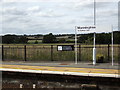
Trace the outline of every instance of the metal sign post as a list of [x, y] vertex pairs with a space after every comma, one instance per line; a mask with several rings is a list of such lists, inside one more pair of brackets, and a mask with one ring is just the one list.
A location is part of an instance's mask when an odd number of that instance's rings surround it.
[[113, 25], [112, 27], [112, 31], [111, 35], [112, 33], [111, 37], [112, 35], [111, 41], [112, 39], [112, 67], [114, 64], [113, 59], [114, 61], [114, 56], [113, 51], [114, 53], [113, 46], [113, 42], [114, 44], [113, 39]]
[[77, 27], [75, 25], [75, 64], [77, 64]]
[[96, 53], [95, 40], [95, 31], [94, 33], [94, 41], [93, 54], [93, 65], [96, 65]]
[[[96, 39], [95, 40], [96, 36], [96, 33], [94, 31], [94, 42], [93, 55], [93, 65], [96, 65], [96, 49], [95, 45]], [[96, 1], [94, 0], [94, 26], [96, 26]]]

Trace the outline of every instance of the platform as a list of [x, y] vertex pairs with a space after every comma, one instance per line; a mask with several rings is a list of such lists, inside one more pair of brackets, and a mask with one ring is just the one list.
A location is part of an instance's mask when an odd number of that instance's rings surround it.
[[[114, 66], [113, 68], [111, 67], [112, 68], [108, 67], [108, 68], [104, 66], [104, 67], [99, 68], [100, 66], [101, 65], [95, 66], [93, 66], [89, 64], [88, 63], [86, 68], [85, 65], [87, 64], [83, 63], [80, 67], [80, 64], [77, 65], [72, 63], [64, 64], [66, 63], [30, 63], [26, 62], [28, 63], [24, 62], [3, 62], [1, 67], [0, 68], [1, 71], [5, 71], [18, 72], [33, 73], [44, 74], [54, 74], [67, 75], [82, 76], [100, 77], [106, 77], [119, 78], [119, 72], [120, 72], [117, 67]], [[84, 67], [81, 66], [83, 65]]]

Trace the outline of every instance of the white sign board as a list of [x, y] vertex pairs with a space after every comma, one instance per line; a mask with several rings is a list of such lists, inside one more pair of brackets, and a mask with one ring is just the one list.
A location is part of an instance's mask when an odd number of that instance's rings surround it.
[[62, 51], [62, 46], [58, 46], [58, 50], [61, 51]]
[[112, 32], [111, 29], [111, 25], [97, 25], [95, 26], [77, 26], [76, 30], [77, 28], [76, 32], [80, 34], [91, 33], [95, 33], [93, 32], [98, 33], [105, 33]]
[[76, 30], [77, 28], [76, 33], [82, 33], [80, 34], [84, 33], [82, 34], [87, 33], [94, 33], [96, 28], [95, 26], [77, 26]]
[[97, 27], [93, 26], [88, 26], [80, 27], [82, 26], [78, 27], [77, 26], [77, 31], [90, 31], [95, 29]]
[[57, 45], [57, 50], [60, 51], [73, 51], [74, 49], [74, 45]]

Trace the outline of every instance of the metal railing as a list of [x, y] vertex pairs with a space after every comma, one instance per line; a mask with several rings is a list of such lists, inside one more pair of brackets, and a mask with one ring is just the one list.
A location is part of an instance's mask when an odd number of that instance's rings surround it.
[[[3, 45], [1, 46], [2, 52], [2, 60], [5, 61], [11, 61], [9, 60], [16, 61], [74, 61], [75, 59], [75, 52], [73, 51], [57, 51], [57, 45]], [[77, 55], [78, 57], [78, 61], [92, 61], [92, 53], [93, 45], [78, 45], [77, 47], [78, 51]], [[111, 45], [107, 44], [109, 45], [96, 45], [97, 53], [96, 57], [100, 56], [98, 55], [103, 55], [105, 61], [107, 62], [111, 62]], [[120, 50], [120, 45], [114, 45], [114, 61], [116, 61], [117, 62], [120, 58], [119, 52]]]

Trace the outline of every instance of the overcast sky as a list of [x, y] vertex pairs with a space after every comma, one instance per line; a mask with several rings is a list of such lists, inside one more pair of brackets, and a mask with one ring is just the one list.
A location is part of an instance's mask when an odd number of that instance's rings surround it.
[[[93, 25], [94, 17], [93, 0], [68, 0], [70, 1], [62, 0], [18, 0], [0, 0], [2, 2], [0, 6], [0, 13], [2, 13], [2, 22], [0, 22], [0, 25], [2, 25], [2, 34], [45, 34], [52, 33], [56, 34], [69, 33], [74, 33], [74, 30], [75, 26], [82, 26]], [[99, 0], [96, 0], [96, 23], [97, 25], [101, 25], [104, 27], [108, 25], [109, 26], [113, 25], [115, 30], [117, 30], [118, 20], [118, 1], [120, 0], [108, 0], [103, 2], [99, 2]]]

